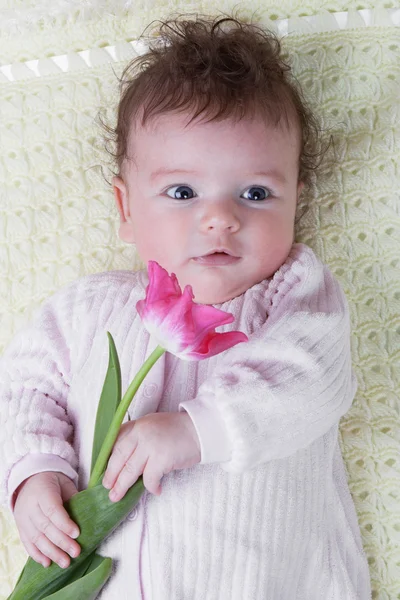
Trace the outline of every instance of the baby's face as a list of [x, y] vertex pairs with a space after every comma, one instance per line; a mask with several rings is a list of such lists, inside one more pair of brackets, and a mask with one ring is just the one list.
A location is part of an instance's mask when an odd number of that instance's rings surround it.
[[175, 273], [182, 288], [188, 284], [192, 285], [196, 303], [217, 304], [238, 296], [257, 283], [271, 276], [285, 262], [293, 242], [295, 211], [301, 186], [298, 182], [299, 136], [294, 126], [290, 132], [284, 127], [266, 126], [261, 119], [204, 123], [195, 121], [185, 129], [186, 115], [168, 114], [156, 118], [144, 128], [138, 125], [133, 133], [134, 145], [128, 154], [136, 159], [127, 163], [125, 181], [115, 177], [113, 181], [116, 201], [120, 214], [120, 238], [135, 244], [143, 261], [155, 260], [169, 272]]

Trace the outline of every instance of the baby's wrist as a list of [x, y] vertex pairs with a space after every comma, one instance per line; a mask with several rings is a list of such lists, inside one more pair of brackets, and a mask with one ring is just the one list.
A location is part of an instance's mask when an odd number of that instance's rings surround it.
[[20, 493], [27, 483], [30, 480], [38, 474], [34, 474], [29, 476], [20, 483], [13, 493], [10, 501], [11, 509], [12, 510], [14, 510], [17, 499]]

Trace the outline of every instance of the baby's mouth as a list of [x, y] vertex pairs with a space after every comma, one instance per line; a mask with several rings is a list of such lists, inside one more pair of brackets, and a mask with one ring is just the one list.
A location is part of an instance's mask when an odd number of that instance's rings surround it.
[[216, 251], [205, 255], [193, 258], [196, 262], [203, 265], [216, 266], [232, 265], [238, 262], [240, 258], [228, 253], [224, 251]]

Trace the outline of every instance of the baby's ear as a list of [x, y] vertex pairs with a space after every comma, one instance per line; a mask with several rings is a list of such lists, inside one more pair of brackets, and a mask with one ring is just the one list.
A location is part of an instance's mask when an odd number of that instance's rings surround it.
[[128, 243], [134, 243], [134, 237], [132, 221], [130, 212], [129, 199], [126, 185], [120, 177], [113, 177], [112, 182], [116, 205], [120, 216], [120, 220], [119, 235], [120, 239]]

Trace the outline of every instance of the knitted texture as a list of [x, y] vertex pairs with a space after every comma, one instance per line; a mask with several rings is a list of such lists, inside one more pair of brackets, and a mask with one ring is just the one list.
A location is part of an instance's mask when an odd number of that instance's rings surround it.
[[[349, 301], [353, 331], [352, 354], [359, 385], [355, 402], [341, 424], [342, 447], [348, 471], [350, 487], [358, 513], [363, 542], [370, 564], [374, 600], [397, 600], [400, 587], [400, 545], [399, 382], [398, 361], [400, 346], [399, 236], [400, 140], [398, 93], [400, 82], [400, 30], [389, 25], [287, 35], [283, 44], [291, 56], [295, 74], [334, 141], [304, 202], [308, 209], [298, 223], [297, 240], [309, 244], [340, 280]], [[0, 274], [0, 347], [4, 346], [18, 327], [29, 319], [39, 304], [59, 287], [85, 274], [110, 269], [139, 268], [133, 249], [120, 243], [116, 235], [117, 216], [111, 191], [103, 179], [99, 165], [108, 162], [94, 119], [100, 107], [106, 107], [110, 116], [117, 102], [117, 82], [113, 70], [119, 75], [127, 61], [115, 62], [101, 54], [94, 66], [11, 82], [1, 78], [0, 93]], [[55, 29], [48, 24], [34, 27], [29, 38], [1, 31], [0, 60], [3, 64], [125, 42], [136, 37], [150, 21], [176, 10], [190, 10], [192, 5], [158, 1], [125, 18], [105, 14]], [[0, 515], [0, 599], [7, 596], [26, 558], [7, 510]], [[246, 3], [248, 16], [258, 9], [265, 16], [296, 14], [317, 12], [320, 4], [283, 1], [275, 13], [258, 2]], [[217, 14], [216, 3], [196, 3], [196, 9]], [[344, 3], [323, 6], [331, 10], [344, 10]], [[229, 10], [238, 3], [224, 2], [217, 9]]]
[[[329, 271], [307, 246], [295, 243], [286, 262], [271, 279], [256, 284], [239, 296], [216, 306], [234, 315], [234, 321], [222, 327], [223, 332], [238, 329], [249, 336], [249, 340], [205, 361], [185, 361], [165, 353], [146, 378], [129, 411], [132, 420], [150, 412], [174, 412], [183, 407], [190, 412], [202, 446], [202, 464], [163, 477], [161, 497], [145, 494], [133, 525], [127, 523], [101, 547], [101, 552], [115, 559], [116, 572], [100, 597], [109, 600], [134, 599], [249, 600], [268, 597], [272, 600], [370, 600], [370, 578], [366, 556], [361, 551], [361, 539], [338, 442], [338, 421], [351, 405], [356, 388], [351, 366], [349, 314], [343, 293]], [[49, 464], [48, 453], [57, 455], [61, 472], [79, 462], [79, 485], [87, 486], [95, 412], [108, 356], [107, 331], [111, 332], [119, 352], [124, 390], [156, 344], [144, 327], [134, 307], [145, 291], [144, 272], [118, 271], [83, 277], [51, 298], [36, 321], [15, 337], [0, 365], [0, 453], [3, 458], [0, 469], [0, 495], [10, 494], [28, 475]], [[225, 432], [227, 451], [223, 462], [206, 460], [216, 451]], [[67, 426], [74, 423], [72, 447]], [[61, 408], [67, 402], [67, 416]]]

